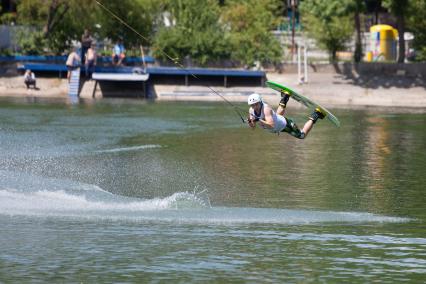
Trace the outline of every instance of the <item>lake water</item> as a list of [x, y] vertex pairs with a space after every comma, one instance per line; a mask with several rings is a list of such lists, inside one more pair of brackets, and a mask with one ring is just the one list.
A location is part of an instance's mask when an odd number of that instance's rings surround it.
[[[426, 277], [426, 117], [423, 111], [393, 111], [382, 109], [333, 110], [343, 124], [339, 130], [326, 121], [319, 121], [307, 139], [302, 141], [285, 134], [279, 136], [246, 128], [230, 106], [223, 103], [157, 103], [133, 100], [101, 100], [70, 104], [60, 100], [0, 99], [0, 283], [92, 283], [187, 282], [318, 283], [423, 283]], [[302, 126], [308, 113], [302, 108], [289, 109], [289, 114]]]

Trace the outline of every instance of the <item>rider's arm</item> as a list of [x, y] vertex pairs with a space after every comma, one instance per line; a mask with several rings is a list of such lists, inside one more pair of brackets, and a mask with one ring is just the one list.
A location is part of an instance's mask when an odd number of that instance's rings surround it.
[[272, 115], [272, 107], [271, 109], [268, 105], [264, 110], [265, 118], [264, 120], [261, 119], [258, 121], [268, 128], [271, 129], [275, 127], [275, 124]]
[[256, 124], [256, 120], [257, 121], [255, 116], [253, 115], [254, 111], [250, 106], [249, 113], [248, 125], [252, 128], [255, 128]]

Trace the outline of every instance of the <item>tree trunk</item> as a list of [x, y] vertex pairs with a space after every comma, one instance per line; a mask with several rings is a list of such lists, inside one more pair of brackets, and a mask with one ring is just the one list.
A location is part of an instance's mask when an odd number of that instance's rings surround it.
[[405, 42], [404, 38], [405, 28], [405, 19], [403, 14], [402, 13], [398, 15], [397, 19], [398, 33], [399, 37], [398, 41], [399, 45], [398, 62], [399, 63], [404, 63], [405, 61]]
[[[50, 5], [46, 24], [43, 28], [43, 35], [44, 37], [48, 37], [49, 33], [52, 31], [61, 20], [67, 11], [68, 11], [69, 7], [68, 3], [64, 3], [63, 1], [59, 0], [53, 0]], [[61, 12], [61, 7], [63, 7], [62, 11]]]
[[360, 20], [359, 9], [359, 5], [357, 5], [354, 17], [355, 17], [356, 37], [355, 48], [354, 57], [354, 61], [357, 63], [361, 61], [362, 55], [362, 51], [361, 32]]
[[333, 63], [337, 62], [337, 51], [338, 50], [334, 49], [332, 50], [330, 55], [331, 55], [330, 60], [331, 62], [329, 63]]
[[375, 20], [374, 24], [377, 25], [379, 24], [379, 9], [381, 6], [381, 0], [380, 0], [376, 2], [375, 11], [374, 10], [375, 14]]

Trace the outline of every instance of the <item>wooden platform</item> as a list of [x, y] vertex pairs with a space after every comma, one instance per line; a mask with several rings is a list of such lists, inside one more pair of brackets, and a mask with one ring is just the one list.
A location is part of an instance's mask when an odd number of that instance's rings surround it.
[[96, 82], [93, 89], [92, 96], [94, 98], [99, 83], [101, 87], [104, 86], [104, 90], [103, 95], [106, 96], [108, 92], [114, 91], [112, 89], [117, 89], [126, 93], [124, 90], [129, 87], [134, 88], [128, 92], [133, 93], [131, 92], [137, 93], [137, 97], [141, 97], [141, 94], [139, 94], [139, 90], [143, 91], [143, 96], [147, 98], [147, 92], [146, 81], [148, 80], [150, 75], [146, 73], [138, 74], [140, 73], [98, 73], [96, 72], [92, 74], [92, 79]]

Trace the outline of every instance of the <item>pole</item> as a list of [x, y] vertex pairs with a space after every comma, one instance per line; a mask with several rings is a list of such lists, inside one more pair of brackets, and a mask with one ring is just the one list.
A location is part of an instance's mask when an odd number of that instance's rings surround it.
[[140, 44], [140, 48], [142, 60], [143, 64], [144, 72], [146, 72], [146, 65], [144, 53], [142, 44], [141, 46]]
[[301, 46], [297, 45], [297, 62], [298, 74], [298, 78], [299, 84], [302, 83], [301, 76], [301, 52], [300, 47]]
[[308, 64], [307, 51], [307, 47], [305, 43], [304, 48], [304, 82], [307, 83], [308, 81], [308, 66], [307, 62]]
[[295, 43], [295, 0], [291, 0], [291, 5], [292, 17], [292, 21], [291, 25], [292, 29], [292, 42], [291, 53], [294, 60], [295, 48], [296, 48]]

